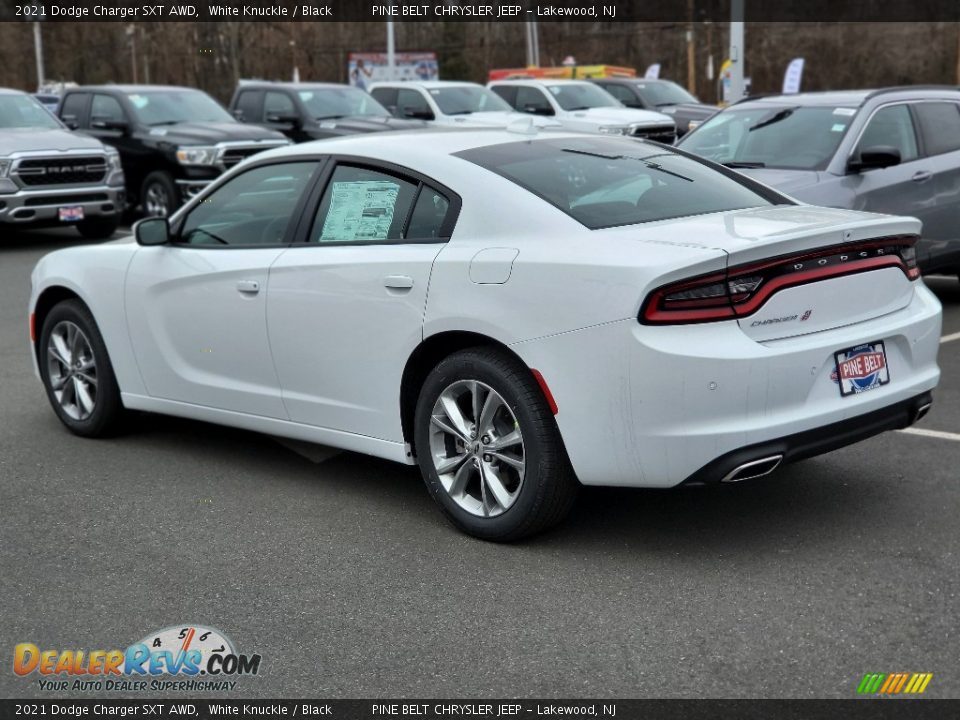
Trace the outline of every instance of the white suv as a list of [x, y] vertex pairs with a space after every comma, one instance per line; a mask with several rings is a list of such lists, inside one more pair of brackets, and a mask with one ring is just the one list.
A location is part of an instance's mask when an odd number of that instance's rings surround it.
[[[475, 83], [451, 81], [423, 81], [419, 82], [383, 82], [370, 85], [370, 94], [396, 117], [423, 120], [439, 125], [464, 127], [497, 126], [501, 127], [526, 116], [515, 111], [495, 93], [481, 85]], [[535, 123], [542, 126], [559, 124], [547, 119]]]
[[567, 129], [595, 133], [634, 136], [670, 144], [676, 140], [676, 125], [672, 118], [659, 112], [627, 108], [606, 91], [589, 82], [572, 80], [505, 80], [492, 82], [487, 86], [514, 109], [520, 112], [554, 119]]

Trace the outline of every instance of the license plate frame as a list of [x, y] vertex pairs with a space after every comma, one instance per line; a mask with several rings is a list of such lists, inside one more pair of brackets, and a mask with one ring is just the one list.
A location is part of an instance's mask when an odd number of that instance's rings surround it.
[[84, 220], [84, 208], [81, 206], [64, 206], [58, 208], [58, 217], [60, 222], [71, 223], [79, 222]]
[[889, 384], [890, 380], [889, 365], [884, 341], [877, 340], [841, 350], [834, 353], [835, 368], [834, 373], [842, 397], [861, 394]]

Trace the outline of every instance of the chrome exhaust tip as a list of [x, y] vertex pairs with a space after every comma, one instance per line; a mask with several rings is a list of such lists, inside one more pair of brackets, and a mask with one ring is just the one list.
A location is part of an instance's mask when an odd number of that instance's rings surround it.
[[783, 459], [783, 454], [777, 454], [748, 462], [740, 465], [734, 469], [722, 478], [721, 482], [726, 483], [736, 482], [753, 479], [767, 475], [774, 471], [780, 464]]
[[911, 424], [915, 423], [922, 419], [928, 413], [932, 406], [932, 402], [927, 402], [919, 407], [916, 411], [915, 415]]

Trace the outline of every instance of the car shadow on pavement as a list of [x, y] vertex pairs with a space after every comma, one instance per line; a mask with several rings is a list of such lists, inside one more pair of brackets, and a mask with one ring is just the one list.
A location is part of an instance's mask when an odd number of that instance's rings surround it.
[[[730, 485], [649, 489], [584, 487], [568, 520], [554, 530], [509, 547], [535, 553], [571, 546], [579, 552], [590, 549], [606, 557], [619, 553], [712, 555], [745, 550], [781, 552], [792, 544], [829, 546], [834, 535], [869, 534], [878, 516], [895, 523], [884, 508], [897, 506], [896, 482], [878, 482], [876, 477], [866, 477], [857, 461], [841, 452], [791, 465], [765, 478]], [[422, 484], [418, 469], [351, 452], [343, 452], [318, 463], [291, 450], [269, 436], [189, 420], [138, 413], [119, 442], [146, 443], [153, 450], [169, 449], [188, 454], [201, 453], [207, 463], [233, 465], [254, 477], [263, 475], [273, 491], [294, 493], [305, 502], [321, 504], [333, 501], [373, 519], [403, 515], [403, 519], [389, 522], [400, 531], [432, 532], [447, 525]]]

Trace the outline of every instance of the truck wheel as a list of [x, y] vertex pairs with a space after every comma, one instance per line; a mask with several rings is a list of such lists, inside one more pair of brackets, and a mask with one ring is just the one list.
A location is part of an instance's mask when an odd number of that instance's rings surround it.
[[90, 240], [105, 240], [111, 237], [116, 231], [119, 225], [119, 221], [115, 219], [96, 218], [82, 221], [77, 225], [77, 229], [81, 236]]
[[512, 541], [538, 533], [560, 522], [572, 507], [579, 487], [554, 418], [541, 389], [528, 368], [508, 353], [488, 348], [476, 348], [455, 353], [438, 364], [426, 379], [420, 394], [415, 420], [415, 444], [420, 468], [428, 490], [451, 522], [469, 535], [492, 541]]
[[140, 196], [144, 214], [149, 217], [166, 217], [173, 213], [180, 205], [178, 192], [175, 183], [169, 173], [160, 171], [148, 174], [143, 183]]

